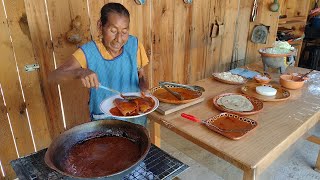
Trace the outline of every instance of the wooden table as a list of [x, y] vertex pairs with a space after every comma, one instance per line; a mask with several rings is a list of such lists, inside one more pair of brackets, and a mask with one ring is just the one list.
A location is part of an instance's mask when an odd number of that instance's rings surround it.
[[[162, 115], [156, 112], [151, 113], [148, 117], [151, 121], [151, 135], [153, 143], [160, 146], [160, 126], [163, 126], [189, 140], [219, 157], [231, 163], [244, 171], [244, 175], [243, 179], [254, 179], [287, 149], [291, 145], [318, 122], [320, 118], [320, 72], [313, 72], [318, 79], [310, 79], [301, 90], [290, 90], [291, 95], [289, 99], [281, 102], [264, 102], [264, 109], [259, 113], [248, 117], [258, 122], [258, 127], [243, 138], [237, 141], [228, 139], [210, 130], [200, 123], [196, 123], [185, 119], [180, 116], [181, 112], [191, 114], [201, 119], [205, 119], [221, 113], [212, 106], [212, 98], [217, 95], [228, 92], [240, 92], [240, 86], [224, 84], [216, 81], [211, 78], [200, 80], [194, 84], [204, 87], [206, 91], [204, 93], [205, 100], [201, 103], [168, 115]], [[304, 73], [310, 71], [306, 69], [294, 67], [289, 67], [286, 72], [299, 72]], [[278, 82], [279, 75], [272, 73], [273, 81]], [[318, 86], [318, 90], [314, 89]]]

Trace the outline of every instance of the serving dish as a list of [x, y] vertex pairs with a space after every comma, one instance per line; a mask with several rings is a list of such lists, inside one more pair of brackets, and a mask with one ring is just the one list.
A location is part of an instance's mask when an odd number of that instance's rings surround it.
[[206, 120], [201, 120], [194, 116], [190, 114], [182, 113], [181, 116], [185, 118], [194, 122], [200, 123], [204, 125], [211, 130], [233, 140], [237, 140], [241, 138], [257, 126], [257, 122], [251, 119], [237, 115], [229, 113], [222, 113], [214, 116]]
[[174, 92], [179, 93], [183, 98], [183, 100], [179, 100], [164, 88], [161, 86], [155, 87], [150, 90], [150, 93], [154, 96], [161, 102], [173, 104], [183, 104], [191, 102], [201, 98], [202, 92], [200, 91], [191, 90], [191, 89], [183, 87], [172, 85], [163, 85], [165, 86]]
[[[252, 130], [257, 127], [258, 123], [254, 120], [246, 117], [241, 117], [241, 116], [229, 113], [223, 113], [216, 115], [206, 120], [205, 119], [208, 128], [228, 138], [233, 140], [237, 140], [243, 137], [249, 133]], [[238, 129], [246, 129], [246, 131], [236, 131]], [[235, 131], [233, 131], [223, 131], [224, 129], [233, 130]]]
[[[257, 83], [250, 83], [241, 87], [241, 92], [245, 94], [256, 98], [263, 101], [280, 101], [287, 100], [290, 96], [290, 92], [287, 90], [276, 84], [268, 84], [268, 85]], [[265, 96], [261, 95], [256, 92], [256, 87], [258, 86], [268, 86], [276, 89], [277, 91], [276, 95], [274, 96]]]
[[[128, 116], [123, 116], [119, 114], [114, 114], [110, 112], [112, 109], [116, 107], [114, 104], [114, 100], [118, 98], [121, 98], [121, 96], [119, 95], [112, 96], [102, 101], [100, 105], [100, 110], [107, 115], [123, 119], [127, 119], [140, 117], [148, 114], [156, 110], [159, 105], [159, 100], [155, 97], [153, 95], [147, 94], [144, 96], [152, 98], [153, 102], [154, 100], [154, 105], [152, 109], [144, 113], [139, 113], [138, 115]], [[124, 96], [141, 96], [141, 93], [137, 92], [131, 92], [127, 93], [123, 93]]]
[[219, 73], [213, 73], [212, 76], [214, 79], [220, 82], [228, 84], [236, 85], [240, 85], [245, 83], [249, 80], [248, 79], [242, 76], [235, 74], [232, 75], [238, 76], [243, 78], [243, 81], [241, 82], [231, 81], [223, 79], [219, 77], [218, 78], [218, 74], [221, 74]]
[[[260, 100], [254, 97], [238, 93], [226, 93], [218, 95], [213, 98], [213, 104], [215, 108], [219, 110], [224, 112], [228, 112], [239, 115], [251, 115], [255, 114], [259, 112], [263, 109], [263, 102]], [[228, 108], [218, 103], [218, 100], [223, 97], [229, 96], [231, 95], [239, 95], [244, 97], [250, 101], [253, 106], [253, 109], [249, 111], [239, 111], [231, 109]]]

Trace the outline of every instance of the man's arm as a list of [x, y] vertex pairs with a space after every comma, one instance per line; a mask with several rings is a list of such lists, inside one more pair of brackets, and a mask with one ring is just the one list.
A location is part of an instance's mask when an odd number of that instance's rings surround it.
[[66, 80], [81, 79], [82, 83], [84, 87], [90, 88], [94, 87], [97, 88], [99, 87], [99, 83], [98, 78], [95, 72], [94, 72], [89, 69], [85, 68], [81, 68], [81, 66], [79, 62], [72, 56], [71, 58], [55, 70], [50, 73], [48, 77], [49, 82], [54, 82], [59, 83]]

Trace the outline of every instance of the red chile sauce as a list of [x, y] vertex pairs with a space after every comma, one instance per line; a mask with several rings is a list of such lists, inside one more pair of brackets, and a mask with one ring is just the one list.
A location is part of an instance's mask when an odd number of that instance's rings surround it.
[[139, 146], [135, 143], [126, 138], [120, 137], [109, 137], [105, 136], [105, 137], [94, 138], [86, 141], [80, 144], [76, 144], [70, 149], [65, 161], [63, 171], [67, 172], [75, 176], [88, 178], [93, 177], [100, 177], [110, 175], [121, 171], [129, 167], [135, 163], [141, 156], [141, 152]]
[[[121, 112], [117, 107], [114, 107], [109, 110], [109, 111], [112, 115], [119, 116], [124, 116]], [[155, 105], [155, 104], [154, 100], [150, 97], [146, 97], [144, 98], [150, 105], [151, 108], [152, 106], [151, 110]], [[133, 114], [132, 116], [139, 115], [137, 114]]]

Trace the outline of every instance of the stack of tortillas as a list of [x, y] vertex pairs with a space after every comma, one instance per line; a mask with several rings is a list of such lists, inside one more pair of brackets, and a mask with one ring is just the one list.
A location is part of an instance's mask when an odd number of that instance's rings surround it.
[[224, 107], [225, 108], [235, 111], [240, 111], [244, 112], [245, 111], [252, 111], [254, 108], [253, 104], [251, 103], [249, 99], [248, 100], [245, 96], [239, 95], [229, 95], [221, 97], [217, 100], [217, 104]]

